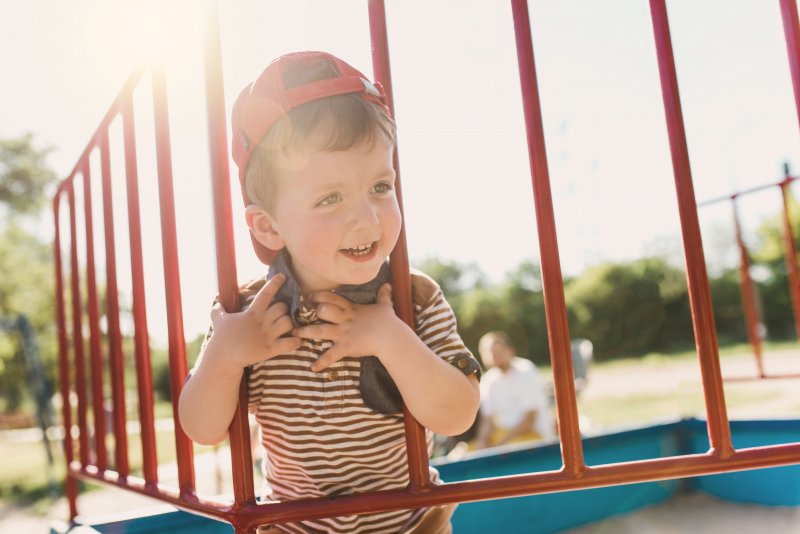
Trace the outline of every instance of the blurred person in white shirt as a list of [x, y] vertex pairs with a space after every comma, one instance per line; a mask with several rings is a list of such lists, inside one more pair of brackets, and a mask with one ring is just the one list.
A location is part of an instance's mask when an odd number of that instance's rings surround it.
[[475, 444], [476, 448], [501, 445], [518, 442], [553, 438], [556, 433], [544, 384], [535, 365], [529, 360], [518, 356], [507, 334], [500, 331], [493, 331], [483, 335], [479, 343], [479, 352], [484, 364], [488, 369], [484, 374], [480, 383], [481, 401], [480, 413], [481, 419]]

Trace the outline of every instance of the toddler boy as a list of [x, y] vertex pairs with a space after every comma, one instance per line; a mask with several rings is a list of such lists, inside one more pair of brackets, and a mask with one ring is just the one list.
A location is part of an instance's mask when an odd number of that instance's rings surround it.
[[[387, 259], [402, 229], [392, 162], [396, 131], [381, 89], [344, 61], [322, 52], [301, 52], [279, 57], [239, 95], [232, 112], [233, 157], [237, 163], [252, 241], [258, 257], [270, 267], [267, 276], [240, 288], [244, 311], [227, 314], [217, 302], [211, 311], [212, 329], [180, 400], [180, 421], [188, 435], [202, 444], [224, 440], [238, 401], [238, 384], [247, 369], [250, 410], [259, 424], [266, 455], [263, 465], [270, 499], [287, 500], [402, 488], [408, 484], [402, 403], [430, 433], [459, 434], [472, 424], [479, 406], [478, 382], [479, 366], [458, 335], [454, 315], [437, 284], [421, 273], [411, 273], [416, 332], [407, 326], [393, 311]], [[449, 532], [453, 506], [321, 519], [263, 527], [260, 532], [323, 532], [428, 533]], [[431, 469], [431, 480], [438, 481], [438, 474]]]

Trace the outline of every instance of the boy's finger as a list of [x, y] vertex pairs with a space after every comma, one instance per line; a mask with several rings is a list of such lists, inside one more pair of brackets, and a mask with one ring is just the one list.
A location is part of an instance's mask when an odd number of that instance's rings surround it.
[[322, 303], [317, 306], [317, 316], [318, 318], [331, 323], [338, 324], [342, 322], [344, 318], [344, 310], [333, 304], [327, 303]]
[[314, 325], [310, 325], [297, 328], [292, 331], [292, 335], [306, 339], [323, 339], [335, 341], [336, 326], [331, 324], [316, 324]]
[[281, 336], [286, 334], [290, 332], [294, 329], [294, 324], [288, 315], [284, 315], [276, 320], [273, 324], [274, 331], [276, 335]]
[[250, 309], [259, 311], [267, 308], [274, 298], [278, 291], [285, 281], [285, 274], [279, 273], [266, 282], [254, 297], [250, 307]]
[[336, 345], [330, 349], [322, 354], [318, 360], [312, 364], [311, 369], [312, 371], [317, 372], [321, 371], [325, 369], [342, 358], [342, 356], [338, 355], [336, 349], [335, 351]]
[[279, 354], [287, 354], [299, 349], [303, 342], [301, 338], [295, 337], [286, 337], [277, 339], [274, 344], [275, 351]]
[[385, 283], [378, 290], [376, 302], [380, 304], [392, 304], [392, 289], [391, 284]]
[[338, 294], [331, 291], [319, 291], [313, 292], [308, 296], [310, 300], [315, 303], [327, 303], [339, 306], [339, 307], [344, 308], [348, 307], [352, 303], [348, 299]]
[[281, 302], [276, 302], [269, 306], [266, 311], [265, 320], [269, 322], [275, 322], [280, 318], [284, 316], [289, 317], [289, 312], [288, 307], [285, 303]]

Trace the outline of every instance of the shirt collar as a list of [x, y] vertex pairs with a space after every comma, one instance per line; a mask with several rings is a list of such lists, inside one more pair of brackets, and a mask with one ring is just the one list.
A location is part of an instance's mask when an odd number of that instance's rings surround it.
[[[298, 325], [298, 318], [305, 307], [300, 288], [291, 267], [291, 259], [285, 247], [270, 264], [266, 279], [268, 280], [281, 272], [286, 276], [286, 280], [279, 290], [274, 300], [285, 303], [289, 309], [292, 320]], [[357, 304], [370, 304], [376, 302], [378, 289], [385, 283], [389, 282], [391, 278], [391, 272], [388, 260], [382, 264], [376, 278], [364, 284], [352, 285], [343, 285], [332, 291]]]

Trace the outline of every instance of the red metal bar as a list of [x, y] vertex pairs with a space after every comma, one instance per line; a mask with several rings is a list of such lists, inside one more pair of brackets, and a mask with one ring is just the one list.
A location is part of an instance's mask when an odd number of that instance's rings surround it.
[[175, 436], [178, 471], [179, 487], [182, 494], [193, 494], [195, 490], [195, 483], [192, 442], [180, 426], [178, 404], [181, 390], [188, 374], [183, 323], [174, 199], [169, 122], [166, 83], [163, 68], [159, 67], [152, 70], [152, 81], [156, 150], [157, 160], [162, 237], [162, 249], [168, 329], [170, 382], [175, 428]]
[[765, 374], [763, 362], [761, 337], [758, 326], [758, 320], [755, 302], [755, 292], [750, 273], [750, 266], [748, 250], [744, 242], [736, 198], [732, 203], [736, 240], [740, 255], [740, 267], [739, 271], [741, 292], [748, 337], [756, 359], [759, 376], [763, 378]]
[[796, 111], [800, 122], [800, 25], [798, 22], [798, 17], [797, 6], [795, 0], [780, 0], [780, 5], [791, 75], [795, 99]]
[[79, 464], [73, 463], [70, 469], [74, 476], [91, 481], [100, 481], [165, 501], [181, 508], [210, 517], [214, 517], [243, 526], [253, 526], [264, 523], [277, 523], [354, 514], [431, 506], [455, 502], [464, 502], [568, 491], [623, 484], [655, 481], [794, 464], [800, 462], [800, 442], [739, 450], [729, 457], [724, 459], [713, 453], [669, 457], [589, 467], [578, 477], [561, 470], [466, 481], [432, 486], [428, 492], [416, 492], [397, 490], [343, 496], [334, 498], [311, 499], [264, 504], [248, 504], [238, 507], [225, 502], [182, 498], [177, 491], [168, 488], [148, 486], [141, 480], [130, 477], [126, 480], [118, 479], [112, 471], [101, 472], [92, 467], [81, 469]]
[[735, 193], [710, 199], [698, 203], [698, 207], [702, 207], [716, 203], [725, 201], [729, 201], [739, 197], [758, 192], [775, 187], [780, 187], [785, 182], [792, 182], [798, 179], [798, 177], [793, 177], [787, 176], [780, 182], [772, 183], [758, 186], [751, 188], [739, 191]]
[[101, 168], [106, 266], [106, 314], [108, 333], [110, 380], [112, 392], [114, 445], [114, 467], [121, 477], [127, 477], [129, 473], [126, 406], [124, 382], [124, 366], [122, 348], [122, 337], [120, 331], [115, 242], [113, 216], [113, 207], [108, 133], [106, 129], [102, 134], [100, 140]]
[[578, 416], [577, 401], [575, 391], [568, 324], [549, 176], [541, 111], [533, 48], [529, 13], [526, 0], [512, 0], [513, 15], [530, 165], [538, 233], [546, 319], [551, 359], [553, 368], [557, 415], [564, 467], [570, 473], [577, 476], [585, 470]]
[[[224, 308], [230, 312], [240, 311], [232, 220], [224, 91], [218, 21], [218, 13], [213, 5], [209, 17], [205, 49], [205, 77], [211, 174], [214, 208], [219, 298]], [[240, 385], [240, 401], [229, 429], [234, 494], [235, 504], [254, 503], [255, 499], [247, 413], [247, 387], [245, 375]]]
[[147, 324], [143, 266], [138, 185], [138, 172], [136, 154], [135, 130], [132, 98], [127, 98], [122, 105], [123, 135], [125, 150], [127, 197], [132, 282], [135, 356], [137, 379], [140, 430], [142, 449], [144, 478], [149, 483], [154, 484], [158, 481], [156, 444], [154, 429], [152, 372], [151, 368], [149, 340]]
[[86, 239], [86, 265], [87, 301], [90, 337], [90, 350], [92, 394], [94, 423], [95, 428], [94, 441], [96, 456], [96, 464], [101, 471], [107, 468], [106, 432], [104, 402], [103, 373], [103, 358], [101, 350], [98, 300], [95, 268], [91, 184], [91, 177], [88, 158], [84, 160], [82, 171], [83, 181], [85, 233]]
[[80, 278], [77, 247], [77, 236], [74, 189], [73, 184], [74, 180], [70, 180], [66, 186], [68, 200], [70, 223], [71, 247], [70, 251], [71, 261], [71, 290], [73, 335], [73, 348], [75, 355], [76, 391], [78, 399], [79, 456], [81, 464], [86, 465], [90, 463], [89, 446], [89, 437], [87, 421], [87, 407], [83, 337], [82, 316], [82, 306], [80, 292]]
[[[368, 3], [374, 79], [383, 85], [390, 110], [394, 116], [394, 106], [384, 0], [371, 0]], [[397, 243], [391, 255], [390, 262], [392, 273], [392, 287], [395, 310], [398, 316], [406, 322], [411, 328], [415, 328], [405, 225], [403, 221]], [[409, 487], [411, 491], [424, 491], [431, 485], [429, 472], [428, 455], [425, 436], [425, 430], [413, 417], [404, 406], [404, 418], [409, 474]], [[396, 177], [395, 185], [399, 207], [404, 221], [404, 216], [398, 150], [395, 145], [393, 160]]]
[[783, 227], [782, 235], [784, 244], [784, 255], [787, 268], [789, 285], [797, 338], [800, 340], [800, 275], [798, 271], [797, 257], [792, 226], [790, 216], [790, 203], [791, 193], [789, 189], [791, 183], [788, 179], [781, 183], [781, 189], [783, 209], [782, 217]]
[[[70, 380], [69, 376], [68, 345], [66, 326], [62, 261], [60, 230], [60, 205], [62, 198], [63, 188], [59, 188], [53, 200], [54, 224], [55, 233], [54, 238], [54, 252], [56, 295], [56, 316], [58, 337], [60, 390], [62, 401], [62, 413], [64, 429], [63, 447], [67, 466], [73, 462], [73, 447]], [[66, 473], [65, 484], [65, 493], [68, 500], [70, 521], [77, 517], [77, 485], [68, 468]]]
[[700, 231], [681, 107], [667, 14], [664, 0], [650, 0], [650, 4], [666, 118], [670, 144], [684, 245], [688, 286], [695, 336], [702, 376], [708, 421], [709, 437], [712, 449], [723, 458], [731, 455], [733, 451], [722, 383], [714, 318]]

